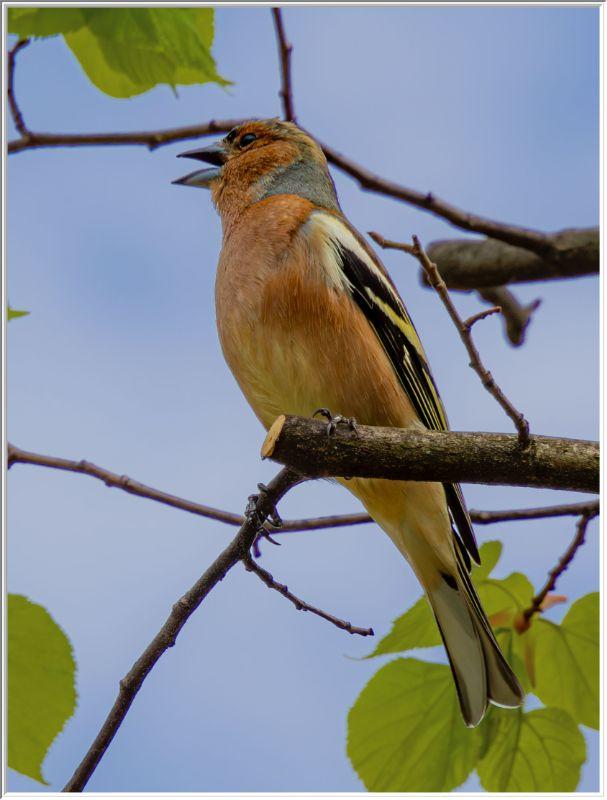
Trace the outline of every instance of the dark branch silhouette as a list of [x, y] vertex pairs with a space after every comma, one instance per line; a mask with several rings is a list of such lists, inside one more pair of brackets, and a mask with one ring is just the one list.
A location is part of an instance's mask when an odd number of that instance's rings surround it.
[[281, 85], [280, 96], [283, 107], [284, 117], [287, 121], [296, 121], [292, 86], [291, 65], [292, 45], [287, 41], [285, 30], [282, 19], [282, 12], [280, 8], [275, 7], [271, 9], [276, 32], [280, 62]]
[[577, 523], [575, 536], [569, 546], [556, 565], [550, 571], [543, 587], [533, 598], [528, 608], [524, 610], [516, 625], [518, 631], [522, 632], [529, 627], [533, 616], [541, 611], [545, 600], [549, 593], [554, 591], [559, 577], [568, 569], [578, 550], [584, 543], [589, 522], [599, 514], [599, 506], [597, 502], [594, 508], [589, 509], [582, 514]]

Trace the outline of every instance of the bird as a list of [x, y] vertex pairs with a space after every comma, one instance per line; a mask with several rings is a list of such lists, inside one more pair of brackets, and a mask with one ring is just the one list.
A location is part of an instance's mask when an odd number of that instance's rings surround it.
[[[323, 150], [313, 137], [292, 122], [274, 119], [244, 121], [215, 143], [179, 155], [208, 165], [172, 183], [209, 189], [222, 225], [222, 246], [216, 273], [215, 299], [218, 333], [224, 357], [248, 403], [267, 431], [281, 413], [310, 417], [320, 408], [365, 425], [396, 427], [411, 430], [448, 430], [447, 418], [419, 336], [392, 279], [369, 244], [344, 216]], [[465, 725], [473, 728], [483, 719], [489, 703], [506, 708], [518, 708], [524, 701], [523, 690], [500, 649], [470, 577], [471, 562], [481, 563], [472, 526], [460, 486], [449, 483], [352, 478], [336, 479], [355, 495], [408, 561], [427, 596], [444, 643]]]

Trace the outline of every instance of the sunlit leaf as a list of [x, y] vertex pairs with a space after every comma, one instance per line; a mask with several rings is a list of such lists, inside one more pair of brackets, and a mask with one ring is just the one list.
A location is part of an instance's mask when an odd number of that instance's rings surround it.
[[229, 83], [218, 74], [211, 50], [214, 33], [214, 9], [193, 7], [126, 7], [84, 7], [77, 9], [50, 8], [16, 9], [27, 13], [11, 14], [10, 19], [10, 31], [22, 36], [44, 36], [61, 33], [92, 83], [109, 95], [123, 98], [142, 93], [159, 84], [172, 86], [213, 82], [223, 85]]
[[435, 620], [427, 599], [424, 595], [409, 610], [393, 622], [391, 631], [378, 643], [375, 649], [367, 658], [390, 653], [402, 652], [410, 649], [440, 645], [442, 640]]
[[473, 565], [472, 572], [472, 576], [475, 581], [479, 581], [488, 577], [495, 567], [501, 556], [503, 546], [500, 541], [494, 540], [483, 543], [479, 548], [479, 552], [481, 563], [480, 565]]
[[85, 24], [81, 9], [70, 7], [56, 8], [8, 7], [8, 33], [17, 34], [20, 38], [35, 37], [46, 37], [59, 34], [63, 34], [76, 30]]
[[347, 751], [352, 764], [368, 791], [381, 792], [391, 791], [398, 792], [449, 791], [463, 783], [477, 762], [483, 742], [479, 729], [468, 729], [462, 719], [450, 669], [444, 665], [428, 663], [409, 658], [392, 661], [377, 672], [360, 694], [349, 714]]
[[43, 607], [32, 602], [23, 596], [10, 594], [8, 598], [8, 666], [7, 692], [8, 706], [8, 766], [42, 783], [46, 783], [42, 774], [42, 763], [51, 744], [73, 713], [76, 705], [75, 664], [70, 643], [65, 634]]
[[492, 708], [490, 714], [491, 720], [487, 722], [490, 733], [490, 743], [477, 769], [482, 785], [489, 792], [570, 792], [575, 790], [579, 781], [581, 767], [585, 760], [585, 740], [577, 725], [564, 710], [553, 708], [544, 708], [529, 712]]
[[[503, 580], [487, 577], [498, 561], [502, 548], [501, 542], [491, 541], [482, 545], [480, 551], [482, 566], [474, 568], [472, 575], [483, 606], [494, 626], [504, 625], [511, 626], [515, 613], [528, 605], [533, 593], [533, 587], [525, 576], [520, 573], [513, 573]], [[431, 647], [441, 644], [441, 637], [427, 598], [422, 597], [409, 609], [394, 621], [391, 630], [377, 645], [374, 651], [367, 657], [372, 657], [392, 653], [398, 653], [417, 648]]]
[[567, 710], [576, 722], [598, 729], [599, 721], [599, 594], [595, 592], [582, 597], [573, 604], [560, 625], [542, 618], [533, 621], [532, 628], [536, 628], [536, 683], [534, 692], [545, 704]]
[[10, 321], [14, 319], [28, 315], [30, 312], [25, 310], [21, 310], [13, 309], [9, 304], [7, 307], [7, 321], [11, 322]]

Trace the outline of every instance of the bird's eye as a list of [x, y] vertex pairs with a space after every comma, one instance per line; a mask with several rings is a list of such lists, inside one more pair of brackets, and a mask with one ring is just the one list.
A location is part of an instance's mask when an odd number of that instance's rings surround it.
[[257, 136], [253, 133], [247, 133], [240, 139], [239, 143], [239, 147], [242, 148], [246, 147], [257, 139]]

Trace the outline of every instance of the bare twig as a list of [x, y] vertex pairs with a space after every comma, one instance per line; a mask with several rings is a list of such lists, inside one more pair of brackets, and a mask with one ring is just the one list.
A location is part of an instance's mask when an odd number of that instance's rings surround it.
[[[520, 446], [524, 449], [528, 447], [530, 442], [529, 429], [529, 424], [522, 413], [518, 411], [506, 396], [482, 362], [467, 325], [460, 317], [450, 296], [446, 285], [442, 279], [436, 264], [429, 259], [417, 236], [413, 236], [413, 249], [412, 254], [416, 256], [428, 276], [429, 282], [436, 290], [457, 330], [470, 358], [470, 366], [478, 375], [484, 387], [496, 400], [514, 424], [518, 432]], [[382, 237], [378, 238], [376, 233], [369, 233], [380, 246], [384, 246]], [[393, 246], [393, 242], [385, 246]]]
[[271, 9], [276, 32], [280, 62], [281, 84], [280, 95], [283, 107], [284, 117], [287, 121], [296, 122], [292, 87], [291, 66], [292, 45], [287, 39], [282, 17], [282, 10], [276, 6]]
[[271, 574], [256, 563], [249, 554], [243, 560], [246, 569], [256, 574], [265, 585], [278, 592], [290, 601], [299, 610], [307, 611], [328, 621], [340, 629], [344, 630], [351, 634], [357, 634], [363, 636], [371, 636], [375, 633], [372, 628], [362, 628], [354, 626], [349, 622], [340, 619], [316, 607], [312, 606], [299, 598], [289, 591], [287, 586], [276, 581]]
[[476, 323], [492, 315], [497, 313], [501, 313], [502, 310], [500, 306], [494, 306], [490, 308], [479, 312], [475, 314], [464, 320], [462, 324], [466, 329], [469, 332]]
[[[115, 473], [84, 460], [76, 461], [29, 452], [8, 444], [8, 466], [19, 463], [27, 464], [87, 475], [103, 482], [106, 486], [120, 489], [134, 495], [170, 506], [183, 511], [214, 520], [233, 526], [241, 526], [245, 520], [244, 516], [185, 499], [148, 486], [127, 476]], [[510, 521], [518, 521], [561, 516], [578, 516], [599, 507], [597, 500], [587, 502], [526, 509], [499, 510], [493, 511], [470, 509], [470, 517], [475, 524], [491, 524]], [[305, 532], [372, 523], [372, 517], [364, 513], [353, 513], [298, 519], [284, 520], [281, 529], [271, 531], [274, 537], [287, 533]]]
[[31, 149], [55, 147], [112, 146], [123, 146], [127, 145], [144, 146], [152, 151], [160, 147], [182, 141], [199, 138], [209, 135], [228, 132], [233, 128], [243, 123], [245, 119], [230, 119], [226, 120], [214, 120], [196, 125], [152, 131], [140, 131], [120, 133], [99, 133], [79, 134], [45, 133], [29, 132], [28, 136], [8, 142], [8, 154], [16, 153]]
[[517, 629], [520, 633], [527, 629], [533, 616], [541, 611], [545, 599], [549, 593], [554, 591], [557, 582], [560, 577], [567, 569], [574, 558], [579, 548], [584, 544], [587, 528], [590, 521], [599, 514], [598, 503], [595, 509], [587, 511], [580, 517], [576, 526], [576, 533], [568, 548], [548, 575], [546, 582], [540, 591], [533, 598], [528, 608], [525, 609], [517, 623]]
[[14, 89], [15, 66], [17, 53], [29, 45], [30, 40], [26, 38], [18, 41], [8, 53], [7, 86], [7, 97], [10, 110], [16, 129], [25, 140], [29, 137], [30, 133], [25, 123], [17, 102]]
[[470, 516], [476, 524], [490, 524], [514, 521], [531, 520], [567, 516], [578, 516], [586, 514], [594, 514], [599, 512], [599, 500], [594, 500], [586, 502], [535, 508], [492, 511], [470, 510]]
[[246, 520], [232, 541], [195, 583], [173, 606], [170, 615], [159, 631], [120, 683], [119, 693], [114, 704], [99, 733], [80, 764], [64, 788], [64, 792], [75, 792], [83, 790], [114, 737], [148, 674], [167, 649], [173, 646], [179, 633], [189, 618], [210, 592], [225, 576], [234, 565], [246, 557], [257, 534], [260, 519], [265, 519], [288, 490], [304, 480], [301, 476], [287, 468], [280, 471], [267, 487], [267, 492], [260, 494], [256, 509], [257, 513]]
[[[537, 308], [541, 301], [537, 300], [526, 306], [522, 306], [513, 294], [504, 285], [479, 289], [479, 296], [494, 307], [499, 305], [504, 319], [506, 332], [509, 340], [516, 347], [523, 343], [526, 329], [530, 321], [532, 314]], [[377, 232], [369, 232], [369, 236], [383, 249], [399, 250], [415, 256], [415, 248], [410, 244], [387, 239]], [[430, 286], [427, 274], [422, 267], [423, 284]], [[483, 280], [479, 278], [479, 285]], [[492, 311], [488, 313], [496, 313]]]
[[478, 351], [471, 336], [469, 327], [462, 321], [445, 284], [440, 275], [437, 265], [429, 259], [417, 236], [413, 236], [413, 241], [416, 253], [415, 254], [428, 275], [431, 285], [435, 288], [458, 331], [461, 339], [470, 357], [470, 366], [478, 375], [484, 387], [495, 399], [507, 415], [513, 422], [518, 432], [520, 446], [524, 449], [528, 447], [530, 443], [529, 424], [523, 414], [515, 408], [496, 382], [491, 373], [483, 364]]

